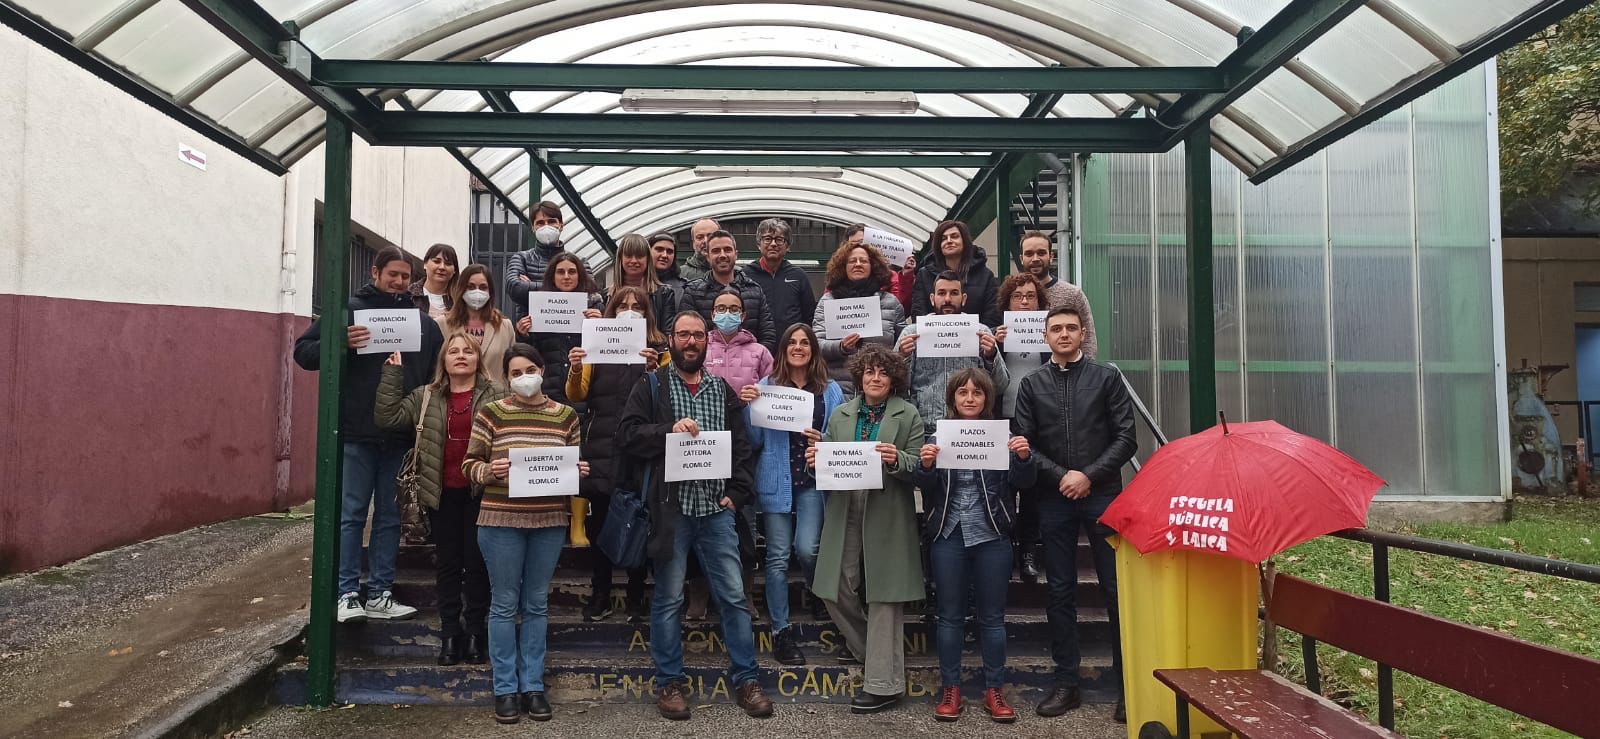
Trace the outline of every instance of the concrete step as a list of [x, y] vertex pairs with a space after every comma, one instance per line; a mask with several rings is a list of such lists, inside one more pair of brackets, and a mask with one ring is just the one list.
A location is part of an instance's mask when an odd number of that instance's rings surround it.
[[[386, 658], [430, 658], [436, 655], [441, 638], [437, 612], [428, 610], [407, 621], [375, 621], [344, 627], [339, 632], [340, 656], [376, 662]], [[564, 652], [583, 650], [594, 652], [597, 656], [648, 655], [650, 626], [630, 624], [619, 614], [600, 622], [584, 622], [576, 608], [559, 608], [551, 611], [547, 637], [552, 649]], [[1051, 633], [1042, 610], [1011, 610], [1006, 617], [1009, 648], [1014, 655], [1048, 657]], [[796, 614], [792, 625], [802, 649], [809, 655], [827, 658], [836, 653], [843, 640], [833, 623], [812, 621], [808, 614]], [[904, 625], [907, 655], [933, 654], [936, 626], [920, 614], [908, 614]], [[1078, 636], [1084, 645], [1109, 645], [1111, 634], [1106, 611], [1098, 608], [1079, 609]], [[725, 652], [719, 623], [685, 623], [683, 637], [687, 651]], [[752, 626], [759, 653], [770, 656], [773, 647], [769, 624], [764, 620]]]
[[[433, 571], [405, 570], [399, 573], [393, 587], [394, 596], [401, 602], [419, 608], [437, 606]], [[589, 574], [559, 569], [550, 586], [550, 605], [554, 607], [586, 606], [593, 594]], [[1008, 608], [1043, 608], [1048, 602], [1048, 585], [1044, 583], [1026, 583], [1013, 578], [1008, 596]], [[1091, 569], [1079, 571], [1075, 602], [1081, 607], [1105, 607], [1105, 598]], [[799, 574], [794, 572], [789, 579], [791, 609], [797, 611], [808, 608], [812, 595]], [[611, 593], [613, 609], [619, 612], [625, 611], [626, 574], [616, 573]], [[757, 572], [751, 590], [756, 607], [765, 611], [764, 574]], [[653, 586], [646, 584], [646, 598]], [[920, 601], [913, 609], [922, 608]]]
[[[401, 569], [416, 569], [431, 570], [434, 566], [432, 558], [433, 548], [432, 544], [403, 544], [399, 549], [397, 557], [397, 567]], [[563, 548], [557, 568], [589, 571], [593, 555], [593, 549], [567, 546]], [[1090, 547], [1087, 538], [1080, 538], [1077, 554], [1077, 562], [1079, 569], [1092, 568], [1093, 562]]]
[[[440, 704], [487, 705], [493, 703], [492, 673], [489, 665], [440, 667], [425, 659], [365, 661], [350, 660], [341, 665], [337, 679], [337, 699], [340, 703], [406, 705]], [[600, 659], [552, 652], [546, 666], [546, 681], [552, 702], [646, 703], [654, 701], [653, 666], [647, 655]], [[776, 703], [848, 703], [863, 679], [860, 665], [840, 665], [829, 659], [813, 659], [814, 664], [794, 667], [775, 666], [769, 658], [761, 657], [761, 682]], [[726, 678], [727, 662], [723, 654], [685, 654], [691, 703], [732, 702], [732, 688]], [[1054, 667], [1048, 658], [1008, 656], [1007, 693], [1015, 698], [1040, 699], [1054, 683]], [[1086, 702], [1109, 702], [1115, 699], [1108, 647], [1085, 646], [1080, 680]], [[940, 684], [936, 657], [907, 655], [908, 698], [932, 703]], [[279, 704], [298, 705], [305, 703], [305, 663], [298, 662], [279, 671], [273, 695]], [[963, 661], [963, 692], [981, 696], [982, 684], [979, 658], [969, 654]]]

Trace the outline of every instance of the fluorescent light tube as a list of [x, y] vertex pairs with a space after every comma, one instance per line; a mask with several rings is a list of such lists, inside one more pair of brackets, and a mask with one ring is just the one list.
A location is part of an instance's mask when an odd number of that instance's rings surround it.
[[734, 113], [764, 112], [793, 113], [875, 113], [910, 114], [919, 111], [919, 102], [915, 93], [877, 91], [845, 92], [647, 89], [627, 89], [620, 96], [621, 107], [628, 112], [711, 112]]

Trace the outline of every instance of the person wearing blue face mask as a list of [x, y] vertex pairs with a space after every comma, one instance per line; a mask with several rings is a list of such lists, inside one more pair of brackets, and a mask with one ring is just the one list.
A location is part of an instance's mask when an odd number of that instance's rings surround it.
[[771, 373], [774, 360], [769, 350], [759, 342], [749, 330], [744, 329], [744, 306], [739, 290], [729, 287], [718, 294], [713, 302], [712, 317], [713, 329], [709, 334], [705, 369], [726, 381], [731, 387], [740, 388], [754, 384]]

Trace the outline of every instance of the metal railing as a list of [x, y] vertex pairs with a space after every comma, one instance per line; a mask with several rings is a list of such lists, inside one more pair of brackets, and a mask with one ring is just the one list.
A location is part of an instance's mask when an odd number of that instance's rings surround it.
[[[1391, 587], [1389, 552], [1391, 548], [1412, 551], [1593, 584], [1600, 584], [1600, 566], [1572, 562], [1467, 544], [1361, 528], [1334, 532], [1330, 536], [1368, 544], [1372, 547], [1374, 600], [1391, 603]], [[1376, 660], [1379, 722], [1383, 728], [1394, 730], [1393, 668]], [[1306, 677], [1306, 688], [1315, 693], [1321, 694], [1320, 676], [1315, 638], [1301, 634], [1301, 647]], [[1168, 440], [1128, 379], [1119, 370], [1118, 374], [1131, 398], [1137, 415], [1146, 425], [1156, 440], [1158, 448], [1167, 444]], [[1137, 472], [1141, 467], [1135, 458], [1129, 462]]]
[[[1600, 584], [1600, 566], [1589, 565], [1460, 543], [1365, 529], [1350, 529], [1330, 534], [1336, 537], [1370, 544], [1372, 548], [1374, 599], [1386, 603], [1391, 603], [1389, 553], [1390, 548], [1407, 550], [1594, 584]], [[1375, 660], [1377, 667], [1379, 722], [1386, 729], [1394, 729], [1393, 669], [1385, 664]], [[1320, 676], [1315, 639], [1302, 634], [1301, 645], [1308, 689], [1320, 694]]]

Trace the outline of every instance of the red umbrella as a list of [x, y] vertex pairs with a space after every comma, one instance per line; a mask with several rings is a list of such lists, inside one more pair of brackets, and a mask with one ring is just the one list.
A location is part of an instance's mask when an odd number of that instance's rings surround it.
[[1364, 526], [1368, 507], [1384, 481], [1342, 451], [1271, 421], [1227, 425], [1225, 418], [1219, 426], [1172, 442], [1158, 450], [1100, 518], [1143, 554], [1162, 549], [1188, 549], [1212, 552], [1257, 563], [1277, 553], [1324, 534]]

